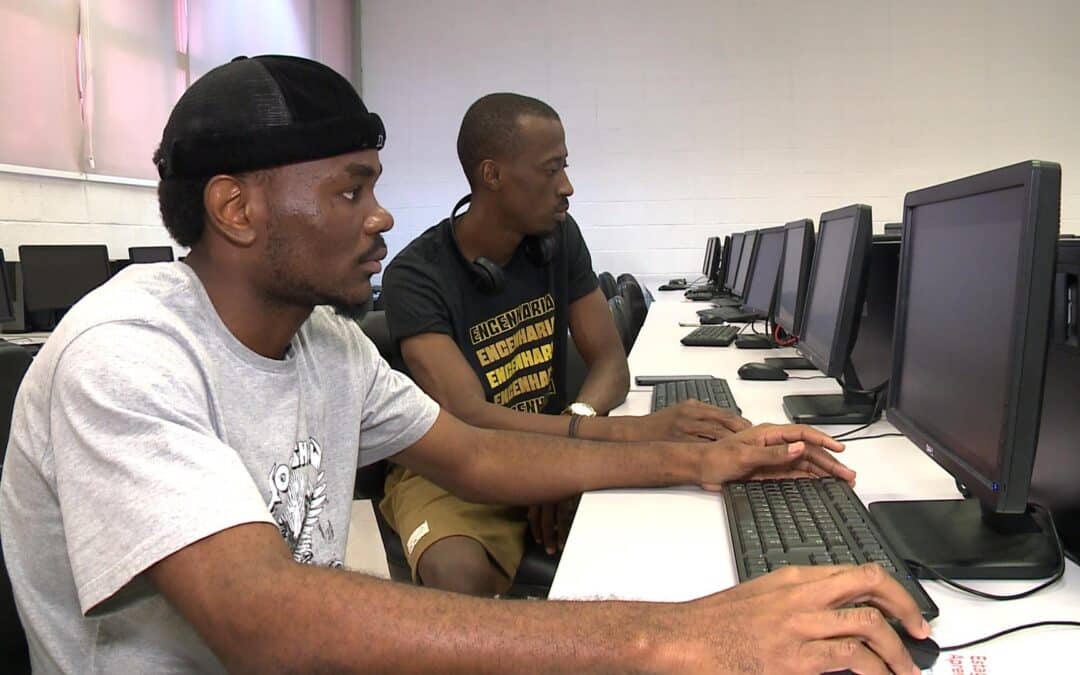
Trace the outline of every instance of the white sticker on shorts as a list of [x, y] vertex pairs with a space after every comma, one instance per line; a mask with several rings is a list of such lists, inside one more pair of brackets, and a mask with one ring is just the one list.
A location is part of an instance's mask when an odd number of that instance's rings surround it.
[[411, 534], [407, 542], [407, 554], [411, 555], [416, 545], [425, 535], [429, 533], [429, 528], [428, 523], [425, 519]]

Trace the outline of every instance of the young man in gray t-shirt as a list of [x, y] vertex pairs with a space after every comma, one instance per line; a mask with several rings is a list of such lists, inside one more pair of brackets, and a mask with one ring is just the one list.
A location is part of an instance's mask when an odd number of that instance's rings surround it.
[[[370, 298], [370, 278], [387, 252], [381, 236], [394, 222], [373, 197], [385, 131], [345, 80], [321, 64], [292, 57], [256, 57], [221, 66], [197, 81], [174, 107], [156, 155], [162, 218], [176, 241], [192, 248], [186, 262], [137, 267], [121, 274], [72, 308], [35, 359], [18, 394], [0, 492], [0, 522], [4, 553], [36, 672], [391, 671], [723, 671], [818, 672], [848, 668], [912, 672], [911, 660], [881, 612], [895, 615], [918, 638], [929, 633], [910, 597], [881, 568], [789, 570], [687, 604], [524, 603], [477, 600], [378, 580], [341, 570], [355, 467], [386, 456], [470, 500], [533, 505], [604, 487], [697, 484], [713, 490], [732, 478], [789, 475], [855, 476], [827, 452], [843, 447], [818, 431], [798, 426], [756, 427], [711, 443], [602, 443], [475, 429], [453, 418], [383, 361], [357, 327], [326, 306], [348, 315]], [[882, 609], [840, 609], [856, 600]]]

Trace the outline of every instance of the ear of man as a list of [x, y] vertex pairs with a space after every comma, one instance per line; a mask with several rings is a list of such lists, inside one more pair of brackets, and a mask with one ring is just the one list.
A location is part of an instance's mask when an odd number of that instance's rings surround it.
[[497, 162], [491, 159], [485, 159], [480, 164], [478, 173], [482, 185], [489, 190], [496, 191], [500, 190], [501, 180], [501, 170]]
[[204, 201], [207, 217], [207, 226], [234, 245], [247, 248], [258, 240], [259, 228], [267, 220], [266, 178], [254, 173], [239, 176], [227, 175], [217, 175], [209, 180], [204, 191]]

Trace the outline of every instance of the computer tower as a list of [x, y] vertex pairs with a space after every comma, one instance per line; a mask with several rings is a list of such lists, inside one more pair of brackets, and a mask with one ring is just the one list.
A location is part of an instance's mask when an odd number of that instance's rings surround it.
[[12, 321], [0, 323], [0, 332], [7, 333], [25, 332], [27, 330], [23, 302], [23, 285], [19, 262], [15, 261], [5, 261], [2, 273], [7, 274], [7, 284], [11, 297], [12, 312], [14, 317]]
[[1059, 240], [1051, 326], [1039, 436], [1032, 477], [1030, 501], [1047, 507], [1052, 513], [1066, 550], [1080, 556], [1080, 307], [1080, 240]]

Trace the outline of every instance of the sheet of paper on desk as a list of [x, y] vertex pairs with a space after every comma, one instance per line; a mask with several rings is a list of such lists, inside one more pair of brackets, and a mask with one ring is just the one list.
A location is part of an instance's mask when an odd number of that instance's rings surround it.
[[931, 670], [925, 670], [923, 674], [938, 675], [991, 675], [994, 671], [991, 667], [989, 658], [979, 654], [961, 651], [956, 653], [941, 654]]

